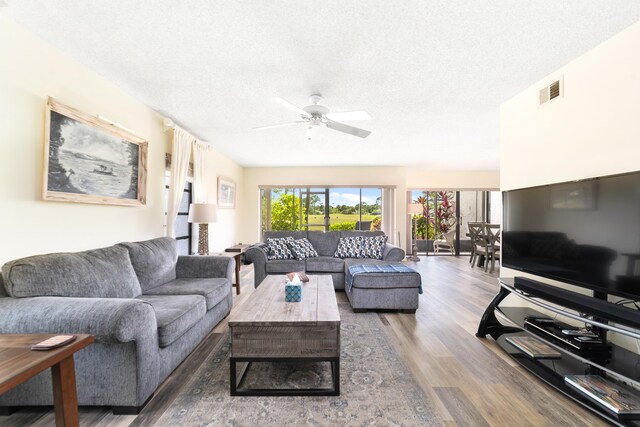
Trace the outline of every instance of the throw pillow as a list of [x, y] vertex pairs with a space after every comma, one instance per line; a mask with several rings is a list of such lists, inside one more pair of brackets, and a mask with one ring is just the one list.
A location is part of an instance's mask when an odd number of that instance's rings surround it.
[[362, 236], [353, 236], [351, 237], [340, 237], [337, 248], [334, 256], [338, 258], [362, 258]]
[[374, 236], [372, 237], [363, 237], [362, 246], [362, 257], [381, 260], [383, 257], [384, 248], [387, 240], [387, 236]]
[[313, 246], [306, 237], [300, 239], [291, 241], [287, 241], [287, 244], [291, 250], [297, 260], [304, 260], [308, 258], [317, 257], [318, 255]]
[[285, 238], [268, 238], [267, 241], [268, 248], [268, 252], [267, 256], [268, 260], [280, 260], [293, 259], [295, 258], [293, 254], [289, 248], [286, 242], [293, 241], [293, 237], [287, 237]]

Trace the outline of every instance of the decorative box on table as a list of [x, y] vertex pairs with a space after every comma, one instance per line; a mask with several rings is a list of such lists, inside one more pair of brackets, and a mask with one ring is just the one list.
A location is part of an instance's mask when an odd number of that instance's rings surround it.
[[285, 286], [285, 302], [301, 302], [302, 296], [302, 283], [299, 277], [296, 273], [292, 279], [287, 279]]

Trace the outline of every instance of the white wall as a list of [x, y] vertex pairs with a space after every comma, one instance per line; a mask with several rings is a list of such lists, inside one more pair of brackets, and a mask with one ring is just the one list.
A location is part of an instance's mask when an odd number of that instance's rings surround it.
[[[640, 54], [640, 22], [632, 26], [543, 79], [502, 105], [500, 121], [501, 155], [501, 188], [504, 190], [640, 170]], [[563, 76], [564, 86], [564, 96], [538, 106], [538, 90]], [[505, 277], [513, 276], [516, 272], [502, 268], [501, 275]], [[627, 343], [632, 350], [637, 350], [635, 343]]]
[[[165, 151], [170, 145], [169, 133], [163, 133], [160, 115], [95, 73], [6, 18], [0, 15], [0, 55], [3, 59], [0, 69], [0, 154], [3, 163], [0, 172], [0, 264], [19, 257], [49, 252], [82, 250], [110, 245], [122, 241], [132, 241], [157, 237], [164, 234], [164, 189]], [[146, 207], [128, 207], [43, 201], [41, 196], [45, 115], [45, 108], [48, 96], [91, 115], [99, 114], [124, 125], [149, 141], [148, 159], [147, 202]], [[238, 210], [221, 213], [219, 222], [212, 230], [224, 229], [219, 245], [235, 242]], [[214, 151], [213, 169], [241, 182], [241, 168]]]

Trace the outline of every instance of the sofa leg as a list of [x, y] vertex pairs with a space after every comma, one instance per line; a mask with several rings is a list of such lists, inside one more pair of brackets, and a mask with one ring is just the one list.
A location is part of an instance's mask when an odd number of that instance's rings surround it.
[[401, 313], [414, 314], [416, 313], [416, 309], [401, 309], [400, 311]]

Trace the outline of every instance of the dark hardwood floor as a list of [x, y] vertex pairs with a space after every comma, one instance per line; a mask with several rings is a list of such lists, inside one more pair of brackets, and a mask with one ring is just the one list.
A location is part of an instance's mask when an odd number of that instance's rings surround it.
[[[387, 328], [387, 333], [429, 398], [433, 401], [446, 425], [453, 426], [593, 426], [608, 425], [604, 421], [564, 397], [521, 368], [506, 355], [491, 338], [479, 339], [475, 335], [479, 319], [486, 306], [497, 291], [499, 269], [491, 275], [476, 267], [472, 269], [466, 256], [429, 256], [416, 263], [407, 263], [422, 273], [424, 294], [420, 296], [420, 306], [415, 315], [389, 312], [378, 313]], [[227, 327], [223, 321], [163, 384], [153, 399], [138, 416], [115, 416], [106, 408], [80, 408], [81, 426], [146, 426], [157, 425], [157, 421], [184, 387], [210, 351], [215, 347]], [[55, 424], [52, 408], [24, 408], [8, 417], [0, 417], [0, 426], [46, 426]], [[252, 266], [243, 266], [241, 295], [234, 295], [234, 307], [240, 306], [253, 289]], [[347, 301], [344, 292], [338, 292], [338, 301]]]

